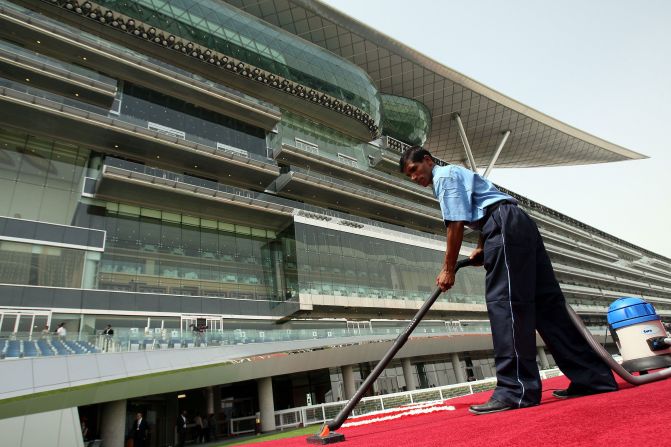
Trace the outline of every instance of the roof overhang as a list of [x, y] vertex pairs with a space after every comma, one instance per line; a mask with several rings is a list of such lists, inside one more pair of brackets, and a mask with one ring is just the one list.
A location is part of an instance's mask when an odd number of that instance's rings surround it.
[[382, 93], [407, 97], [422, 102], [432, 113], [432, 129], [425, 146], [436, 156], [450, 163], [462, 163], [465, 159], [465, 153], [453, 115], [460, 114], [477, 166], [484, 167], [488, 165], [504, 132], [511, 130], [510, 137], [497, 162], [496, 167], [519, 167], [577, 165], [647, 158], [643, 155], [599, 138], [546, 115], [476, 81], [436, 61], [329, 6], [314, 0], [270, 0], [262, 2], [255, 0], [227, 0], [234, 6], [338, 54], [366, 70]]

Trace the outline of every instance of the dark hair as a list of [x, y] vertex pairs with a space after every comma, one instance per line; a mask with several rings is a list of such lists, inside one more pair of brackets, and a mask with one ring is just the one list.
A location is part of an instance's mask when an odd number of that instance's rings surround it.
[[405, 151], [400, 158], [399, 163], [399, 168], [401, 173], [403, 173], [406, 165], [409, 162], [418, 162], [422, 160], [426, 156], [432, 157], [431, 153], [427, 150], [420, 146], [412, 146]]

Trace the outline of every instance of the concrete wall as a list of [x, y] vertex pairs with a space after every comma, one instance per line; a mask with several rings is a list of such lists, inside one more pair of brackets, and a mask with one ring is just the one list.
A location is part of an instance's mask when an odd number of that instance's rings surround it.
[[4, 419], [0, 419], [0, 431], [2, 438], [0, 444], [4, 446], [21, 447], [83, 447], [84, 445], [81, 433], [78, 410], [74, 407], [66, 409]]

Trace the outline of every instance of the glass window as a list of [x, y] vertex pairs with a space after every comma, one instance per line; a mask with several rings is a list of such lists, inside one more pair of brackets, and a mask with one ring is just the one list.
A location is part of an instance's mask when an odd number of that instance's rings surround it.
[[80, 250], [52, 247], [21, 243], [2, 241], [0, 245], [0, 282], [4, 283], [61, 287], [70, 287], [77, 288], [81, 287], [83, 264], [85, 252]]
[[266, 150], [265, 131], [261, 129], [234, 119], [163, 94], [130, 83], [125, 81], [121, 110], [123, 114], [171, 128], [188, 135], [190, 140], [203, 139], [203, 143], [221, 143], [266, 157]]
[[75, 146], [6, 129], [0, 129], [0, 187], [2, 191], [0, 199], [0, 213], [7, 216], [65, 224], [71, 224], [80, 194], [80, 185], [88, 158], [89, 152]]
[[326, 93], [361, 108], [373, 118], [376, 124], [380, 122], [380, 99], [376, 88], [364, 70], [318, 46], [306, 43], [292, 34], [253, 19], [235, 8], [224, 3], [205, 0], [194, 2], [172, 1], [169, 8], [164, 8], [165, 3], [143, 0], [138, 3], [115, 0], [102, 0], [102, 5], [172, 33], [281, 76]]
[[[135, 215], [129, 213], [124, 215], [116, 214], [115, 207], [89, 207], [80, 207], [81, 213], [96, 213], [107, 230], [107, 245], [99, 271], [99, 287], [105, 289], [206, 296], [221, 296], [254, 299], [267, 299], [283, 295], [275, 278], [269, 239], [251, 235], [268, 235], [266, 231], [243, 226], [228, 225], [220, 222], [201, 220], [192, 216], [171, 215], [169, 221], [145, 216], [160, 215], [145, 209]], [[132, 209], [122, 205], [118, 209], [127, 212]], [[294, 272], [292, 285], [296, 289]], [[223, 231], [218, 228], [225, 228], [234, 232]], [[296, 298], [296, 291], [288, 295]]]
[[[297, 250], [296, 255], [301, 289], [320, 290], [333, 290], [329, 294], [385, 298], [389, 299], [402, 297], [408, 299], [424, 300], [433, 289], [435, 277], [441, 266], [443, 254], [442, 250], [433, 250], [381, 239], [303, 224], [296, 224], [296, 245], [305, 249]], [[472, 269], [461, 274], [452, 294], [446, 295], [444, 299], [465, 302], [484, 302], [484, 282], [482, 270]]]

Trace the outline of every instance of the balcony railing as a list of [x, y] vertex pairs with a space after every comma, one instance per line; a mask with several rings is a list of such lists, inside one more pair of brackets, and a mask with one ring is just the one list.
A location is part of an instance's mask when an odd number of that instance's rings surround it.
[[355, 190], [358, 195], [367, 197], [392, 205], [398, 205], [406, 209], [410, 210], [440, 219], [440, 212], [437, 205], [434, 207], [425, 206], [409, 200], [399, 198], [399, 197], [369, 189], [359, 187], [355, 184], [338, 179], [334, 177], [321, 174], [313, 171], [309, 171], [301, 168], [292, 167], [291, 171], [314, 179], [320, 183], [340, 190], [346, 188]]
[[[209, 152], [216, 154], [231, 154], [231, 150], [221, 149], [221, 142], [212, 141], [194, 134], [182, 132], [178, 129], [162, 130], [149, 121], [123, 114], [110, 113], [110, 110], [90, 104], [69, 99], [61, 96], [12, 81], [0, 77], [0, 87], [4, 88], [3, 94], [13, 97], [19, 97], [24, 94], [43, 99], [42, 103], [62, 112], [66, 112], [70, 110], [78, 116], [83, 112], [91, 119], [100, 118], [101, 123], [108, 124], [111, 119], [154, 132], [174, 137], [176, 133], [180, 133], [180, 140], [204, 146], [213, 149]], [[255, 160], [269, 165], [276, 166], [275, 161], [265, 156], [246, 151], [238, 151], [235, 155]], [[18, 92], [18, 96], [11, 92]]]
[[[330, 342], [355, 344], [394, 340], [406, 327], [370, 326], [364, 327], [339, 327], [304, 329], [237, 329], [207, 330], [203, 332], [185, 331], [177, 329], [143, 328], [115, 328], [114, 336], [77, 334], [61, 337], [53, 333], [48, 334], [19, 332], [0, 334], [0, 358], [9, 360], [13, 358], [58, 356], [59, 355], [80, 355], [94, 353], [172, 350], [176, 351], [193, 348], [223, 348], [236, 345], [313, 340], [323, 340], [326, 347]], [[487, 320], [462, 322], [457, 321], [440, 324], [420, 324], [413, 333], [412, 337], [436, 337], [463, 334], [490, 334], [491, 330]], [[589, 332], [602, 337], [607, 331], [606, 326], [588, 326]]]

